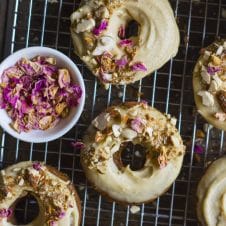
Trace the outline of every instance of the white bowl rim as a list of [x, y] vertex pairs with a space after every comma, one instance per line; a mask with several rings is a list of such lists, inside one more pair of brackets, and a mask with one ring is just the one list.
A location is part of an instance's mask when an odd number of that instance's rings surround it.
[[[67, 56], [63, 53], [55, 49], [47, 47], [41, 46], [33, 46], [31, 47], [27, 47], [14, 52], [4, 59], [0, 64], [0, 70], [4, 71], [4, 70], [8, 68], [3, 68], [3, 65], [12, 58], [18, 55], [21, 59], [27, 52], [38, 51], [36, 50], [40, 51], [40, 55], [42, 55], [41, 50], [45, 51], [49, 53], [49, 55], [57, 56], [69, 64], [75, 73], [76, 75], [76, 79], [80, 86], [82, 90], [82, 96], [80, 99], [79, 105], [75, 107], [79, 109], [77, 111], [76, 113], [73, 117], [69, 124], [68, 123], [66, 127], [61, 130], [53, 134], [49, 135], [45, 138], [41, 138], [37, 137], [34, 140], [33, 136], [32, 138], [24, 138], [22, 134], [24, 132], [20, 133], [16, 132], [13, 128], [10, 128], [10, 126], [6, 127], [3, 126], [0, 119], [0, 125], [3, 129], [5, 131], [9, 134], [15, 138], [19, 139], [19, 140], [31, 143], [43, 143], [55, 140], [61, 137], [65, 134], [70, 130], [72, 129], [79, 119], [82, 113], [84, 108], [85, 102], [86, 91], [84, 82], [83, 77], [80, 71], [75, 63]], [[12, 62], [12, 66], [15, 65], [16, 62]], [[5, 111], [4, 109], [0, 109], [0, 111]]]

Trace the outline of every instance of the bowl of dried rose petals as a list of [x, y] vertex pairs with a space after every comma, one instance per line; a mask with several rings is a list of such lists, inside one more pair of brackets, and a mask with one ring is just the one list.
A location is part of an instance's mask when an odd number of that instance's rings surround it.
[[0, 126], [7, 132], [14, 137], [24, 141], [38, 143], [54, 140], [62, 136], [70, 130], [77, 122], [83, 110], [85, 101], [85, 85], [81, 74], [79, 70], [72, 60], [62, 53], [53, 49], [45, 47], [30, 47], [18, 51], [6, 58], [0, 65]]

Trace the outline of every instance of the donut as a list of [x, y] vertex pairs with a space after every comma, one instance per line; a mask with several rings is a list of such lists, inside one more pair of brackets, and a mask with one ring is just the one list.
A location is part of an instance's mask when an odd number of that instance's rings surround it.
[[197, 215], [200, 222], [203, 226], [222, 226], [226, 225], [226, 157], [221, 157], [213, 162], [208, 168], [198, 184], [197, 193], [198, 202], [197, 205]]
[[[185, 149], [180, 135], [175, 127], [176, 119], [164, 115], [155, 109], [149, 106], [145, 103], [128, 102], [115, 106], [109, 107], [102, 113], [93, 120], [84, 137], [84, 147], [81, 152], [81, 164], [88, 179], [91, 183], [99, 192], [107, 197], [111, 200], [124, 204], [137, 204], [152, 201], [165, 192], [175, 180], [179, 173], [182, 165]], [[130, 142], [135, 145], [139, 144], [145, 148], [146, 158], [143, 168], [135, 171], [130, 169], [130, 165], [124, 166], [121, 159], [122, 147]]]
[[[71, 31], [75, 52], [84, 62], [96, 77], [106, 86], [110, 84], [121, 85], [132, 83], [144, 77], [164, 65], [171, 57], [175, 56], [178, 50], [180, 38], [178, 29], [171, 6], [167, 0], [114, 0], [110, 1], [100, 0], [89, 0], [71, 15]], [[134, 34], [129, 30], [131, 26], [134, 27]]]
[[224, 40], [215, 41], [215, 42], [206, 48], [201, 51], [201, 55], [194, 69], [193, 78], [193, 88], [195, 100], [196, 105], [199, 113], [211, 124], [217, 128], [224, 130], [226, 130], [226, 41]]
[[80, 200], [73, 185], [70, 181], [68, 177], [54, 168], [46, 165], [44, 163], [38, 162], [24, 161], [26, 162], [20, 162], [0, 171], [0, 226], [11, 226], [15, 225], [15, 218], [13, 212], [17, 200], [29, 194], [33, 195], [36, 199], [39, 206], [39, 215], [28, 225], [33, 226], [77, 226], [80, 224], [81, 212]]

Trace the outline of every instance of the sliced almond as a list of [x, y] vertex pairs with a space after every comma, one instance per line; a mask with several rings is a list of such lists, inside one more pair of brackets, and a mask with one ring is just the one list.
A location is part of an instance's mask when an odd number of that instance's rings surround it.
[[180, 142], [179, 138], [175, 135], [171, 136], [170, 138], [172, 142], [175, 147], [179, 147], [180, 146]]
[[121, 126], [117, 124], [113, 124], [112, 126], [112, 130], [115, 137], [119, 137], [121, 133]]
[[126, 128], [122, 130], [122, 136], [127, 139], [132, 140], [137, 137], [137, 132], [134, 131], [134, 130], [127, 128]]
[[202, 97], [202, 104], [208, 107], [210, 107], [214, 105], [214, 98], [212, 94], [210, 92], [206, 91], [200, 91], [199, 90], [198, 95]]
[[104, 113], [106, 112], [102, 113], [97, 117], [97, 118], [93, 120], [92, 124], [98, 129], [102, 131], [103, 130], [107, 127], [110, 117], [109, 113]]

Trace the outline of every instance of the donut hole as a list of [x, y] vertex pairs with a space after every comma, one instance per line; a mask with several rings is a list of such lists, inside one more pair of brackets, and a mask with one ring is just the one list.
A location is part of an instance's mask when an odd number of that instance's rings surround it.
[[14, 216], [16, 225], [25, 225], [30, 223], [39, 216], [39, 207], [38, 203], [36, 199], [33, 195], [30, 194], [22, 198], [18, 199], [14, 205]]
[[125, 39], [129, 39], [131, 37], [137, 37], [139, 33], [139, 28], [140, 26], [138, 22], [134, 20], [130, 20], [127, 24], [125, 28]]
[[122, 144], [120, 149], [117, 153], [114, 159], [116, 163], [116, 164], [119, 168], [123, 166], [124, 167], [128, 166], [129, 165], [131, 170], [133, 171], [137, 171], [143, 168], [146, 160], [146, 150], [143, 146], [138, 144], [135, 145], [131, 142], [130, 142]]

